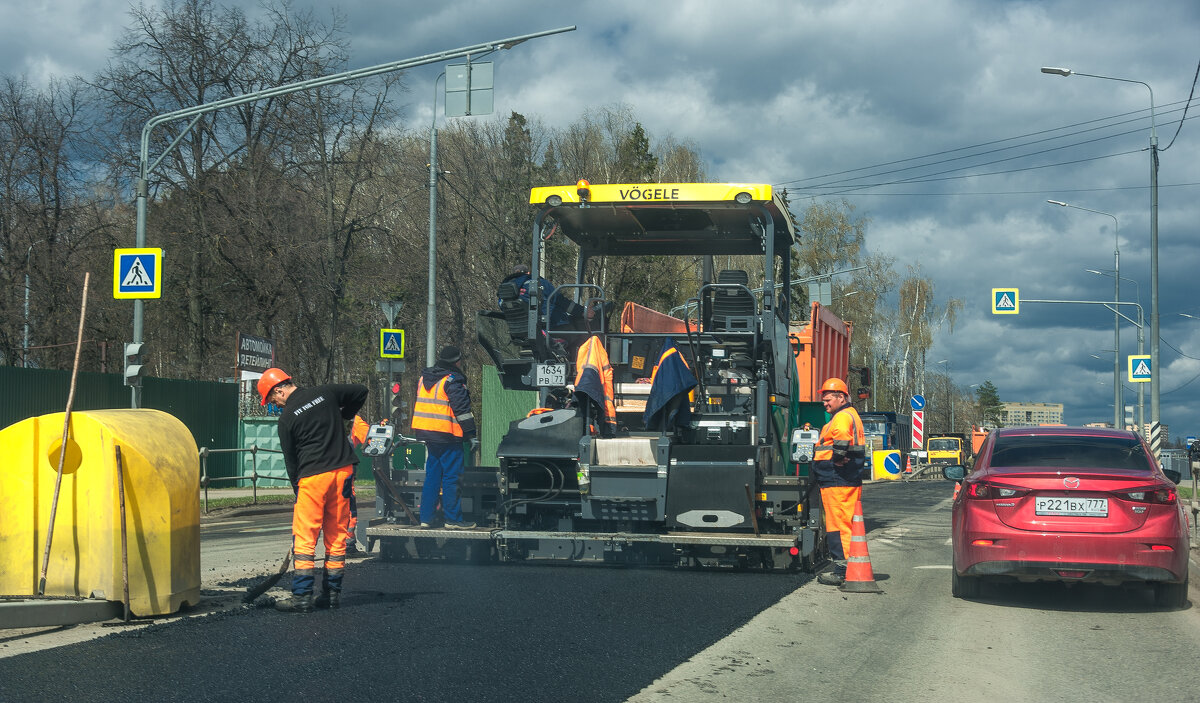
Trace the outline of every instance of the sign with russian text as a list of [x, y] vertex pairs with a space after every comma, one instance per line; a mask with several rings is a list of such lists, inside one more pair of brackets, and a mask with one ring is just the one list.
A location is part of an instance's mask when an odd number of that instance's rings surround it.
[[275, 357], [274, 350], [274, 343], [272, 339], [259, 337], [238, 332], [236, 336], [236, 354], [235, 367], [239, 370], [260, 373], [274, 366]]

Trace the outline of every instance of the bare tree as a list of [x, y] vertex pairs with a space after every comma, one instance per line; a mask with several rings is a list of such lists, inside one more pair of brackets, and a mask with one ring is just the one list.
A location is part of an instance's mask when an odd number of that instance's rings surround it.
[[[35, 88], [22, 79], [7, 76], [0, 79], [0, 282], [5, 292], [0, 298], [0, 353], [5, 363], [55, 367], [70, 362], [83, 272], [90, 269], [97, 272], [111, 265], [111, 240], [106, 238], [111, 224], [103, 214], [103, 191], [89, 183], [82, 161], [87, 130], [83, 88], [77, 80], [54, 80], [44, 88]], [[85, 331], [88, 342], [81, 358], [84, 368], [99, 369], [106, 352], [101, 314], [93, 314]], [[30, 353], [24, 354], [27, 329]]]
[[[170, 359], [156, 370], [166, 376], [210, 377], [230, 369], [229, 341], [239, 329], [278, 338], [283, 358], [312, 380], [330, 379], [339, 365], [335, 357], [348, 294], [348, 279], [360, 234], [375, 227], [375, 214], [387, 206], [381, 190], [367, 196], [361, 186], [375, 176], [379, 152], [374, 146], [377, 130], [392, 118], [388, 97], [398, 78], [302, 92], [205, 114], [186, 135], [182, 123], [165, 124], [154, 132], [152, 153], [167, 153], [162, 166], [150, 177], [156, 195], [149, 218], [154, 242], [164, 246], [175, 271], [184, 271], [181, 282], [164, 290], [163, 301], [147, 310], [147, 326], [156, 325], [156, 344], [183, 350], [182, 359]], [[115, 47], [115, 59], [94, 80], [120, 138], [109, 158], [113, 169], [133, 174], [142, 124], [155, 115], [335, 72], [349, 55], [340, 17], [328, 25], [315, 21], [311, 12], [294, 13], [286, 3], [268, 4], [264, 21], [252, 24], [238, 8], [216, 8], [210, 0], [178, 0], [159, 9], [139, 7], [132, 11], [133, 25]], [[171, 140], [180, 137], [179, 149], [165, 152]], [[247, 291], [255, 306], [245, 306]]]

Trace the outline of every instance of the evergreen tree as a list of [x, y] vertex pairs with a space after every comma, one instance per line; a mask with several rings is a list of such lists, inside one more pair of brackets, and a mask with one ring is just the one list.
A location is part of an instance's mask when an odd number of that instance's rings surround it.
[[990, 427], [996, 427], [1001, 424], [1003, 417], [1003, 407], [996, 388], [989, 379], [976, 388], [976, 407], [984, 425]]

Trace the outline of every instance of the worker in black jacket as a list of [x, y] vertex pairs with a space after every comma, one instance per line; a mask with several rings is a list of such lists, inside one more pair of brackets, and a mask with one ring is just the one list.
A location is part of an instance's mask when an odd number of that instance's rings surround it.
[[[290, 376], [280, 369], [272, 368], [264, 372], [257, 385], [263, 404], [272, 403], [284, 408], [277, 427], [288, 477], [297, 495], [293, 513], [293, 560], [292, 597], [275, 603], [277, 609], [286, 612], [311, 612], [315, 607], [338, 608], [343, 583], [350, 498], [357, 458], [346, 435], [346, 422], [352, 420], [365, 401], [368, 390], [366, 386], [355, 384], [329, 384], [308, 388], [296, 386]], [[324, 591], [320, 599], [314, 601], [316, 546], [318, 533], [324, 533]]]

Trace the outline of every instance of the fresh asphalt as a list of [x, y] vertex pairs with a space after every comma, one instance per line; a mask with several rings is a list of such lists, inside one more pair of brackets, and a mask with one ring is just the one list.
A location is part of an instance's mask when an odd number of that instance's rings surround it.
[[[307, 700], [504, 701], [519, 700], [622, 701], [810, 580], [808, 575], [653, 568], [524, 564], [485, 565], [386, 563], [374, 557], [349, 563], [341, 610], [289, 616], [264, 607], [240, 607], [130, 630], [116, 627], [104, 638], [0, 659], [0, 701], [275, 700], [299, 696]], [[250, 578], [218, 584], [227, 597], [241, 593], [257, 580]]]

